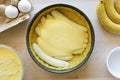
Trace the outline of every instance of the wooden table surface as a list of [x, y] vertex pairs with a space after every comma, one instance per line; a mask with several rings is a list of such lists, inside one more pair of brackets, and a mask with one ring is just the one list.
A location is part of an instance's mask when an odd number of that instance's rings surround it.
[[[77, 79], [78, 80], [82, 79], [87, 80], [89, 79], [94, 80], [118, 80], [112, 76], [108, 71], [106, 67], [106, 59], [109, 52], [114, 48], [118, 46], [120, 46], [120, 36], [112, 34], [103, 29], [99, 23], [96, 13], [96, 7], [99, 0], [31, 0], [32, 3], [34, 7], [34, 9], [31, 13], [31, 18], [28, 20], [19, 24], [19, 25], [13, 27], [1, 33], [0, 34], [0, 44], [5, 44], [14, 48], [19, 52], [24, 64], [25, 69], [24, 74], [24, 76], [23, 80], [60, 80], [69, 80], [69, 79], [73, 80]], [[95, 34], [95, 44], [94, 49], [91, 56], [87, 62], [80, 68], [72, 72], [64, 74], [56, 74], [48, 72], [42, 69], [38, 66], [35, 63], [30, 56], [27, 50], [26, 45], [26, 32], [28, 25], [30, 21], [34, 15], [35, 14], [44, 7], [45, 7], [49, 5], [54, 4], [57, 3], [63, 3], [72, 5], [78, 8], [84, 12], [89, 18], [91, 21], [94, 28]]]

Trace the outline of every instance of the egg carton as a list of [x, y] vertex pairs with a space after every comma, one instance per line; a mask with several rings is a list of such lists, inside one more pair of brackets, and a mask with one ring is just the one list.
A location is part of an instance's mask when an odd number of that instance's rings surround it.
[[[29, 13], [23, 13], [19, 12], [18, 16], [16, 18], [12, 19], [9, 18], [4, 15], [6, 14], [1, 14], [2, 13], [3, 13], [2, 9], [0, 9], [0, 28], [0, 32], [2, 32], [10, 28], [15, 26], [24, 21], [25, 21], [30, 18], [30, 17]], [[11, 5], [11, 0], [0, 0], [0, 6], [5, 6]], [[16, 6], [15, 4], [14, 6]], [[15, 0], [13, 0], [13, 1], [14, 1]], [[1, 7], [0, 7], [0, 8], [1, 8]]]

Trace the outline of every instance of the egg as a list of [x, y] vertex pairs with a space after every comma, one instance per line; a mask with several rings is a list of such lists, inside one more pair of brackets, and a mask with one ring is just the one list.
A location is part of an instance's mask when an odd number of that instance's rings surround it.
[[16, 18], [18, 16], [19, 12], [17, 8], [14, 6], [10, 5], [6, 7], [5, 10], [5, 16], [9, 18]]
[[21, 12], [26, 13], [30, 12], [32, 7], [31, 3], [27, 0], [21, 0], [20, 2], [19, 0], [18, 7], [18, 8]]

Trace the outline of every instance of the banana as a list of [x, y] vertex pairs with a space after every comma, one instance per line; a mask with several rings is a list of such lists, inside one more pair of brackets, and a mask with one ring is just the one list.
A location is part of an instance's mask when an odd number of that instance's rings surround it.
[[105, 7], [106, 12], [110, 19], [114, 22], [120, 24], [120, 16], [118, 12], [116, 11], [112, 2], [112, 0], [103, 0], [103, 3]]
[[67, 61], [72, 59], [73, 57], [73, 55], [66, 52], [60, 50], [56, 48], [55, 48], [46, 42], [46, 41], [39, 37], [39, 39], [38, 37], [36, 41], [39, 46], [46, 54], [55, 58]]
[[33, 43], [33, 48], [37, 55], [43, 60], [49, 64], [56, 67], [67, 68], [70, 64], [68, 62], [54, 58], [45, 54], [39, 47], [36, 43]]
[[[97, 15], [100, 22], [106, 30], [110, 31], [111, 32], [116, 34], [120, 34], [120, 25], [115, 23], [111, 21], [109, 17], [107, 15], [105, 11], [105, 8], [102, 0], [97, 6], [97, 10], [95, 11], [97, 11]], [[109, 5], [109, 7], [110, 7], [110, 6]]]
[[36, 26], [35, 31], [38, 36], [40, 36], [41, 32], [38, 26], [37, 28]]
[[120, 0], [114, 0], [114, 6], [117, 12], [120, 14]]

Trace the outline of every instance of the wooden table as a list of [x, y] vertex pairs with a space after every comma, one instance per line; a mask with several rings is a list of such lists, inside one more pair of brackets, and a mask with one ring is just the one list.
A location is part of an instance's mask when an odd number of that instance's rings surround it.
[[[60, 80], [66, 80], [70, 79], [73, 80], [77, 79], [78, 80], [82, 79], [87, 80], [89, 79], [94, 80], [118, 80], [112, 76], [108, 71], [106, 67], [106, 59], [109, 52], [114, 48], [120, 45], [120, 36], [112, 34], [103, 29], [99, 23], [96, 13], [96, 7], [99, 0], [31, 0], [32, 3], [34, 7], [34, 10], [31, 12], [31, 16], [30, 20], [28, 20], [22, 23], [7, 30], [1, 33], [0, 34], [0, 44], [5, 44], [14, 48], [19, 52], [24, 64], [25, 69], [24, 74], [24, 78], [23, 80]], [[35, 14], [44, 7], [56, 3], [63, 3], [70, 4], [80, 9], [88, 16], [92, 23], [95, 31], [95, 44], [94, 49], [91, 56], [84, 66], [72, 72], [65, 74], [56, 74], [48, 72], [42, 69], [38, 66], [35, 63], [30, 56], [27, 50], [26, 45], [26, 31], [28, 26], [27, 26], [31, 19], [34, 15]]]

